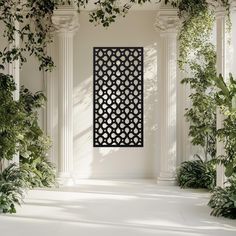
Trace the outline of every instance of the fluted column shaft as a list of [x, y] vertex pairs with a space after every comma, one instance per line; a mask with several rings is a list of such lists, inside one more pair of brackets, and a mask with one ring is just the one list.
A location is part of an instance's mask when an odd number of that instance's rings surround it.
[[160, 174], [158, 180], [161, 181], [173, 181], [176, 164], [176, 60], [177, 62], [176, 53], [176, 33], [163, 33], [161, 34], [163, 45], [162, 43], [163, 56], [162, 60], [163, 64], [162, 67], [163, 91], [163, 95], [162, 99], [163, 103], [163, 115], [161, 131], [162, 141], [161, 150], [161, 163]]
[[156, 25], [160, 29], [161, 43], [161, 48], [160, 46], [161, 54], [161, 67], [160, 65], [161, 73], [161, 86], [160, 90], [161, 94], [161, 124], [160, 128], [161, 140], [160, 149], [161, 147], [160, 166], [160, 172], [158, 178], [158, 183], [166, 185], [173, 184], [175, 181], [175, 173], [177, 157], [177, 136], [176, 132], [177, 126], [176, 112], [177, 104], [177, 39], [177, 25], [178, 19], [176, 11], [160, 11], [159, 16], [158, 14]]
[[[10, 76], [11, 74], [13, 78], [16, 86], [16, 90], [13, 93], [13, 97], [15, 101], [18, 101], [20, 96], [20, 63], [19, 58], [18, 60], [14, 60], [14, 61], [8, 64], [8, 72]], [[20, 38], [18, 33], [16, 31], [14, 37], [14, 42], [8, 46], [10, 50], [14, 48], [19, 48], [20, 44]], [[19, 164], [19, 152], [15, 153], [10, 163], [14, 163]], [[16, 29], [19, 29], [19, 22], [15, 21], [15, 25]]]
[[[48, 156], [49, 154], [49, 160], [56, 165], [56, 168], [58, 166], [56, 154], [56, 149], [57, 141], [56, 130], [55, 130], [57, 125], [56, 120], [57, 117], [55, 103], [56, 81], [55, 70], [51, 70], [53, 71], [45, 72], [46, 82], [46, 94], [47, 98], [46, 115], [46, 129], [47, 135], [49, 135], [52, 141], [52, 146], [49, 151]], [[47, 54], [51, 56], [55, 63], [55, 61], [54, 42], [47, 46]]]
[[58, 86], [58, 142], [59, 168], [59, 176], [61, 180], [62, 184], [69, 185], [73, 184], [72, 176], [73, 168], [73, 37], [78, 28], [78, 19], [77, 12], [70, 6], [66, 5], [58, 9], [54, 14], [52, 20], [57, 30], [58, 44], [58, 75], [59, 79]]
[[59, 105], [59, 110], [58, 108], [59, 116], [58, 124], [59, 130], [59, 174], [64, 177], [69, 177], [70, 173], [73, 169], [73, 33], [69, 32], [58, 32], [59, 57], [59, 61], [58, 65], [59, 71], [59, 95], [58, 99]]
[[[217, 38], [216, 36], [217, 56], [217, 75], [222, 74], [225, 80], [226, 78], [226, 50], [227, 46], [226, 31], [226, 14], [225, 10], [221, 9], [217, 9], [216, 12], [216, 30]], [[219, 186], [223, 187], [225, 180], [224, 170], [224, 166], [220, 164], [218, 165], [217, 166], [217, 186]], [[219, 129], [223, 128], [224, 115], [220, 112], [220, 108], [217, 108], [217, 129]], [[217, 156], [221, 156], [225, 154], [224, 146], [224, 142], [218, 139], [217, 142]]]

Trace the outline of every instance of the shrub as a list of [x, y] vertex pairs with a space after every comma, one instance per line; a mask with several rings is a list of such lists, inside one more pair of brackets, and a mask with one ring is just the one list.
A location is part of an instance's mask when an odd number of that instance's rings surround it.
[[56, 174], [54, 165], [45, 159], [43, 158], [37, 158], [39, 159], [34, 159], [30, 161], [26, 161], [26, 162], [21, 164], [21, 170], [27, 172], [25, 180], [28, 184], [30, 188], [41, 187], [51, 187], [55, 186], [56, 178]]
[[215, 188], [212, 194], [209, 202], [208, 205], [212, 208], [211, 215], [217, 216], [221, 216], [233, 219], [236, 219], [236, 178], [234, 177], [229, 180], [230, 185], [224, 188], [219, 187]]
[[[20, 205], [23, 200], [24, 189], [38, 187], [50, 187], [54, 185], [55, 181], [55, 168], [47, 159], [47, 153], [51, 145], [50, 139], [45, 134], [38, 124], [38, 110], [43, 107], [46, 99], [43, 93], [39, 92], [32, 94], [28, 89], [22, 88], [19, 101], [15, 101], [13, 98], [13, 93], [16, 88], [15, 83], [12, 76], [6, 76], [0, 73], [0, 99], [2, 103], [0, 107], [0, 213], [15, 213], [16, 211], [15, 205]], [[8, 160], [12, 160], [13, 156], [19, 152], [20, 156], [20, 167], [13, 163], [4, 169], [4, 161]]]
[[26, 117], [24, 112], [20, 108], [19, 103], [13, 99], [13, 93], [16, 89], [15, 83], [12, 76], [6, 75], [0, 73], [0, 163], [4, 159], [11, 160], [13, 156], [19, 149], [18, 143], [22, 140], [25, 132], [24, 121]]
[[55, 177], [56, 179], [55, 169], [54, 165], [47, 160], [47, 154], [49, 149], [51, 145], [51, 140], [43, 131], [40, 127], [38, 123], [38, 109], [43, 108], [46, 100], [46, 98], [42, 92], [38, 92], [34, 94], [27, 89], [22, 86], [20, 93], [20, 102], [24, 111], [27, 115], [27, 119], [25, 121], [25, 126], [27, 129], [26, 133], [25, 133], [23, 142], [21, 146], [20, 154], [21, 170], [27, 172], [27, 176], [26, 180], [31, 188], [40, 187], [51, 187], [55, 185]]
[[178, 185], [182, 188], [202, 188], [213, 189], [215, 185], [216, 181], [216, 171], [215, 166], [212, 161], [203, 162], [201, 158], [199, 156], [197, 160], [187, 161], [183, 162], [177, 171], [177, 179]]
[[0, 175], [0, 213], [15, 213], [16, 211], [15, 205], [21, 205], [22, 199], [23, 199], [25, 184], [25, 172], [20, 170], [18, 166], [15, 164], [10, 164]]

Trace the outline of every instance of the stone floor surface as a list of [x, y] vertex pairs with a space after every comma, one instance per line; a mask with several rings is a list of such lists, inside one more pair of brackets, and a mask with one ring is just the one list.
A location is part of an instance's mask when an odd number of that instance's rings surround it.
[[230, 220], [222, 218], [217, 218], [209, 215], [210, 209], [206, 206], [209, 198], [209, 193], [203, 190], [182, 190], [175, 186], [167, 187], [159, 186], [152, 180], [135, 180], [131, 181], [119, 180], [112, 181], [100, 180], [88, 180], [84, 181], [80, 181], [76, 187], [66, 187], [58, 189], [29, 191], [21, 208], [18, 208], [18, 213], [13, 215], [0, 215], [0, 235], [5, 236], [155, 236], [211, 236], [236, 236], [236, 220]]

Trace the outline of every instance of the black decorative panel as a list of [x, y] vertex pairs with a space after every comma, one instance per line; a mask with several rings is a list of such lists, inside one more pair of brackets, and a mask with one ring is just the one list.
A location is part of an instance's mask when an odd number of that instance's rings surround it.
[[96, 47], [94, 50], [94, 147], [143, 147], [143, 48], [139, 47], [119, 48], [107, 48]]

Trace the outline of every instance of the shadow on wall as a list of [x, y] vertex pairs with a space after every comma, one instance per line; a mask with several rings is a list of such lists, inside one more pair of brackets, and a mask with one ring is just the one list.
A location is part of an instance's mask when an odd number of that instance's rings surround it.
[[93, 78], [92, 74], [78, 84], [74, 89], [74, 178], [149, 178], [154, 177], [153, 165], [156, 154], [157, 137], [157, 102], [158, 98], [157, 93], [157, 53], [156, 44], [145, 46], [144, 51], [144, 148], [110, 148], [106, 147], [102, 148], [93, 148]]

